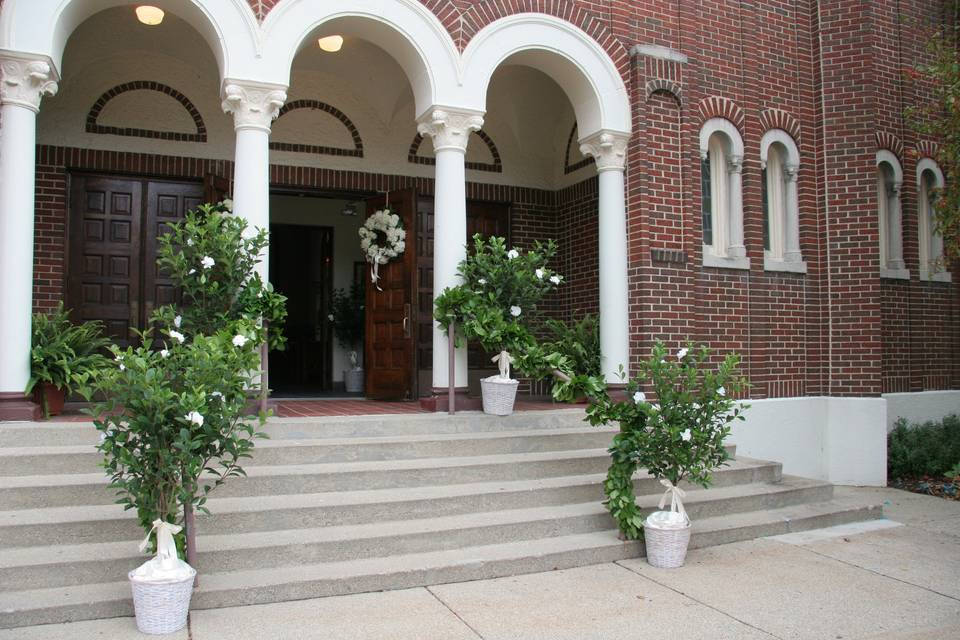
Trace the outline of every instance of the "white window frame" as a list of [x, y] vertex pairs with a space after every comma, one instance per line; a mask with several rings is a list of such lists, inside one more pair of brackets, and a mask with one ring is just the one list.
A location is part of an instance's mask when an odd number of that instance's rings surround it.
[[[876, 153], [879, 239], [880, 257], [880, 277], [884, 278], [909, 280], [910, 274], [903, 261], [901, 198], [903, 179], [902, 167], [898, 159], [891, 151], [883, 149]], [[889, 167], [892, 175], [892, 182], [887, 183], [883, 169], [884, 163]]]
[[[711, 180], [712, 186], [711, 195], [713, 234], [713, 245], [702, 244], [703, 266], [739, 269], [749, 269], [750, 263], [745, 250], [743, 239], [742, 173], [744, 150], [742, 137], [734, 124], [723, 118], [710, 118], [701, 128], [699, 141], [701, 159], [706, 159], [712, 145], [714, 152], [722, 148], [723, 158], [711, 157]], [[723, 169], [718, 176], [717, 168]], [[717, 140], [723, 140], [719, 146]]]
[[[800, 155], [796, 143], [790, 134], [781, 129], [770, 129], [761, 137], [760, 152], [761, 167], [768, 170], [767, 177], [770, 250], [764, 250], [764, 270], [803, 273], [807, 273], [807, 265], [802, 256], [799, 240], [799, 203], [797, 182], [800, 168]], [[771, 163], [771, 147], [779, 157]], [[783, 149], [785, 153], [781, 153], [774, 145]], [[772, 185], [778, 189], [770, 189]]]
[[921, 280], [929, 281], [952, 282], [951, 273], [942, 269], [931, 272], [931, 263], [943, 257], [943, 239], [935, 231], [931, 206], [927, 184], [924, 180], [924, 175], [929, 171], [933, 176], [933, 187], [940, 190], [944, 189], [945, 181], [944, 176], [938, 164], [932, 158], [924, 157], [917, 163], [917, 191], [919, 274]]

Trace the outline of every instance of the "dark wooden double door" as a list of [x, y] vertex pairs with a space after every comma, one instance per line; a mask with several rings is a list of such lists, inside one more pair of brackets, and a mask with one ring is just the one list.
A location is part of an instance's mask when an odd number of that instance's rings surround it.
[[144, 329], [154, 308], [175, 301], [176, 291], [170, 280], [157, 270], [156, 262], [159, 236], [166, 232], [169, 224], [182, 218], [186, 211], [196, 208], [204, 199], [204, 185], [200, 182], [182, 182], [97, 175], [73, 174], [71, 178], [69, 227], [69, 262], [67, 284], [67, 306], [72, 309], [75, 321], [99, 320], [104, 323], [107, 334], [121, 347], [136, 341], [132, 329]]

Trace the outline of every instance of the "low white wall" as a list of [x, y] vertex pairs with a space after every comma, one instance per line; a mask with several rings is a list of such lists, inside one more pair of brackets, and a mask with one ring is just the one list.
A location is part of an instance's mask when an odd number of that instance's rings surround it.
[[881, 398], [802, 397], [750, 401], [751, 408], [744, 414], [746, 421], [734, 424], [730, 441], [737, 446], [738, 455], [782, 462], [785, 474], [825, 480], [839, 484], [881, 486], [886, 485], [886, 401]]
[[899, 418], [906, 418], [909, 423], [921, 423], [933, 420], [939, 420], [952, 413], [960, 415], [960, 391], [956, 390], [931, 391], [908, 393], [898, 393], [884, 394], [883, 398], [887, 400], [887, 431], [891, 431]]

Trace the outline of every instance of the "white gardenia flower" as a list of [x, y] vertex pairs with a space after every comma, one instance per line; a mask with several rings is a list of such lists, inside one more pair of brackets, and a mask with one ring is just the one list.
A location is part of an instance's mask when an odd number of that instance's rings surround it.
[[210, 269], [215, 265], [215, 261], [212, 257], [208, 256], [204, 256], [201, 261], [201, 265], [202, 265], [204, 269]]
[[198, 411], [192, 411], [185, 416], [186, 420], [200, 426], [204, 425], [204, 418]]
[[513, 317], [517, 317], [521, 315], [521, 308], [518, 306], [514, 305], [510, 307], [510, 312]]
[[510, 259], [514, 259], [518, 257], [519, 257], [519, 253], [516, 249], [512, 249], [508, 251], [507, 256]]
[[179, 329], [181, 326], [182, 320], [182, 316], [179, 315], [175, 316], [175, 317], [173, 322], [175, 327]]
[[688, 353], [688, 349], [686, 348], [680, 348], [682, 349], [678, 350], [677, 355], [678, 360], [682, 360]]
[[222, 402], [224, 399], [224, 397], [222, 393], [218, 391], [215, 391], [210, 394], [212, 398], [213, 397], [218, 397]]
[[122, 363], [120, 364], [119, 365], [119, 369], [122, 371], [124, 371], [126, 368], [124, 364]]
[[477, 282], [481, 285], [485, 285], [487, 284], [487, 280], [484, 278], [480, 278]]
[[193, 246], [194, 243], [193, 242], [192, 238], [187, 238], [186, 244], [188, 245], [186, 246]]
[[633, 399], [636, 405], [646, 401], [645, 393], [641, 391], [634, 392]]
[[538, 279], [542, 280], [544, 276], [544, 271], [541, 269], [535, 269], [535, 274]]
[[681, 437], [683, 441], [690, 441], [692, 437], [692, 434], [690, 429], [689, 428], [687, 429], [681, 433]]
[[334, 322], [334, 316], [331, 312], [331, 314], [328, 314], [328, 320], [332, 322], [333, 320]]
[[196, 273], [196, 269], [192, 268], [191, 268], [188, 273], [188, 275], [192, 275]]
[[174, 330], [169, 333], [170, 338], [176, 340], [181, 344], [183, 344], [185, 340], [185, 336], [181, 333]]
[[234, 336], [232, 340], [233, 345], [239, 347], [244, 347], [248, 340], [243, 334], [239, 334]]
[[221, 204], [229, 211], [233, 210], [233, 200], [228, 198], [223, 200]]
[[556, 275], [552, 275], [549, 279], [553, 284], [558, 285], [560, 284], [561, 280], [560, 276]]
[[161, 357], [165, 358], [169, 356], [169, 351], [166, 349], [162, 349], [160, 352]]
[[722, 386], [717, 389], [717, 394], [720, 396], [725, 396], [726, 392], [725, 387]]

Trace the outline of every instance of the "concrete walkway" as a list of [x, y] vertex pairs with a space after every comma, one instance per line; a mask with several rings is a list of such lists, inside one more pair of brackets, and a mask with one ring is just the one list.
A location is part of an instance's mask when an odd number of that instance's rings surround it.
[[[363, 639], [469, 640], [484, 639], [608, 639], [627, 640], [710, 639], [911, 640], [960, 638], [960, 504], [891, 489], [837, 488], [837, 496], [854, 495], [882, 503], [888, 520], [795, 534], [691, 551], [684, 569], [654, 570], [642, 559], [539, 574], [405, 590], [193, 612], [188, 630], [167, 637], [178, 640]], [[141, 637], [131, 617], [0, 631], [0, 640], [121, 640]]]

